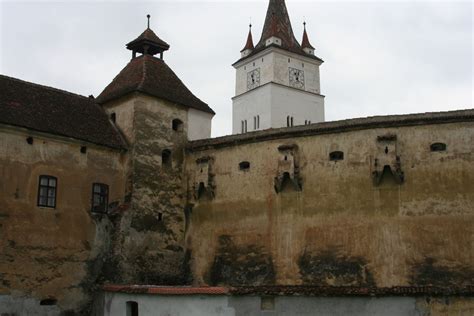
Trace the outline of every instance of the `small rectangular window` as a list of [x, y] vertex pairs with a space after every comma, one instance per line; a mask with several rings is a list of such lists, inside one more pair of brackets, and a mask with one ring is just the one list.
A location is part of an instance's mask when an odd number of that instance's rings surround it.
[[57, 179], [56, 177], [44, 175], [39, 176], [38, 196], [37, 205], [42, 207], [46, 207], [55, 208], [56, 206], [56, 199]]
[[93, 184], [92, 195], [92, 207], [91, 211], [93, 212], [102, 213], [107, 213], [108, 203], [108, 196], [109, 190], [108, 185], [100, 183], [95, 183]]

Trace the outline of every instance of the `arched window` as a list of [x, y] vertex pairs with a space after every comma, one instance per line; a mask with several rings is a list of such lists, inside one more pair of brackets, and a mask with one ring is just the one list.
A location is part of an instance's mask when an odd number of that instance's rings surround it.
[[179, 119], [173, 119], [172, 122], [172, 129], [175, 131], [179, 132], [183, 131], [183, 122]]
[[260, 126], [260, 118], [258, 114], [257, 116], [257, 127], [259, 130]]
[[116, 121], [116, 113], [112, 112], [110, 115], [110, 119], [114, 124]]
[[164, 149], [162, 152], [162, 167], [170, 168], [172, 166], [171, 159], [171, 151], [167, 149]]
[[287, 116], [287, 127], [290, 127], [290, 116]]
[[247, 126], [247, 120], [244, 120], [244, 131], [247, 132], [248, 131]]
[[242, 119], [241, 124], [241, 133], [244, 133], [244, 122]]
[[254, 116], [254, 130], [258, 129], [257, 128], [257, 118], [258, 117]]
[[290, 120], [291, 126], [294, 126], [294, 121], [293, 117], [290, 118], [291, 122]]
[[445, 143], [434, 143], [430, 145], [430, 148], [432, 152], [435, 152], [446, 151], [447, 146], [446, 145]]
[[334, 151], [329, 154], [330, 161], [336, 161], [343, 160], [344, 158], [344, 153], [341, 151]]
[[139, 316], [138, 303], [134, 301], [127, 301], [126, 304], [126, 315], [129, 316]]

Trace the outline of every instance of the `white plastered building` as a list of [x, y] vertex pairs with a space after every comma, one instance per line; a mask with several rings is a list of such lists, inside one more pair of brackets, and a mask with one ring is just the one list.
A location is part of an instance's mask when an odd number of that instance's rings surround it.
[[236, 70], [236, 84], [235, 95], [233, 99], [233, 134], [243, 133], [258, 130], [316, 123], [324, 121], [324, 97], [321, 93], [319, 67], [324, 61], [314, 55], [314, 49], [309, 42], [307, 33], [305, 29], [301, 46], [294, 36], [284, 0], [270, 0], [265, 22], [260, 41], [254, 47], [250, 30], [245, 47], [241, 52], [241, 58], [233, 65]]

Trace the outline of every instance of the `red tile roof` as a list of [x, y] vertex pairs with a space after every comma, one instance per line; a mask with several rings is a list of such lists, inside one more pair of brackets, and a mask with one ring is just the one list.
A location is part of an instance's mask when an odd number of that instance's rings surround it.
[[302, 41], [302, 45], [301, 43], [302, 48], [307, 48], [314, 49], [314, 47], [310, 44], [306, 29], [306, 23], [304, 23], [304, 29]]
[[0, 75], [0, 123], [21, 127], [36, 131], [80, 140], [103, 146], [119, 149], [125, 149], [126, 145], [118, 131], [109, 120], [107, 115], [94, 99], [53, 88], [32, 83], [9, 77]]
[[150, 55], [142, 55], [131, 60], [128, 64], [112, 81], [97, 98], [98, 103], [103, 104], [109, 101], [116, 99], [134, 92], [139, 92], [160, 98], [188, 107], [213, 114], [215, 114], [211, 108], [192, 93], [162, 59], [156, 58]]
[[254, 49], [253, 39], [252, 36], [251, 30], [251, 26], [250, 24], [249, 31], [245, 47], [240, 51], [242, 52], [248, 49]]
[[229, 293], [229, 289], [222, 287], [202, 287], [180, 286], [171, 287], [171, 286], [138, 285], [104, 285], [103, 290], [109, 292], [134, 293], [147, 294], [170, 295], [200, 295], [198, 294], [207, 295], [225, 295]]
[[250, 286], [224, 287], [202, 287], [180, 286], [170, 287], [166, 286], [144, 285], [104, 285], [103, 290], [107, 292], [115, 292], [135, 294], [176, 295], [247, 295], [270, 296], [407, 296], [430, 295], [468, 295], [470, 296], [474, 294], [474, 286], [455, 287], [415, 286], [381, 287], [362, 287], [340, 286], [312, 286], [298, 285]]

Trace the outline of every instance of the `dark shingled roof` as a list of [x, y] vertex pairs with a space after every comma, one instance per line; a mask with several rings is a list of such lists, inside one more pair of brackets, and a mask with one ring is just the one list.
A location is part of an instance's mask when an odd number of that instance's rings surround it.
[[333, 134], [361, 130], [380, 128], [387, 128], [436, 124], [443, 124], [461, 122], [474, 122], [474, 109], [440, 112], [398, 115], [378, 116], [323, 122], [297, 126], [263, 130], [246, 133], [192, 141], [188, 143], [187, 148], [190, 151], [198, 151], [210, 149], [222, 148], [244, 144], [255, 143], [277, 139], [281, 140], [325, 134]]
[[195, 96], [190, 91], [164, 61], [149, 55], [142, 55], [131, 60], [128, 64], [114, 79], [104, 90], [97, 99], [98, 103], [102, 104], [134, 92], [139, 92], [160, 98], [188, 107], [213, 114], [216, 114], [208, 105]]
[[109, 120], [107, 115], [99, 105], [93, 99], [61, 90], [36, 84], [5, 76], [0, 75], [0, 123], [13, 126], [21, 127], [36, 131], [67, 137], [117, 149], [125, 149], [126, 145], [121, 136]]
[[166, 42], [162, 40], [148, 27], [141, 35], [134, 40], [128, 43], [126, 46], [128, 49], [135, 50], [141, 53], [144, 53], [143, 48], [144, 45], [148, 45], [151, 54], [155, 54], [161, 51], [167, 50], [171, 47]]
[[306, 53], [295, 38], [288, 13], [284, 0], [270, 0], [261, 37], [254, 50], [249, 55], [238, 60], [236, 63], [248, 58], [267, 48], [265, 41], [273, 36], [280, 38], [282, 42], [281, 46], [273, 45], [272, 46], [276, 47], [323, 62], [321, 59], [316, 56]]

